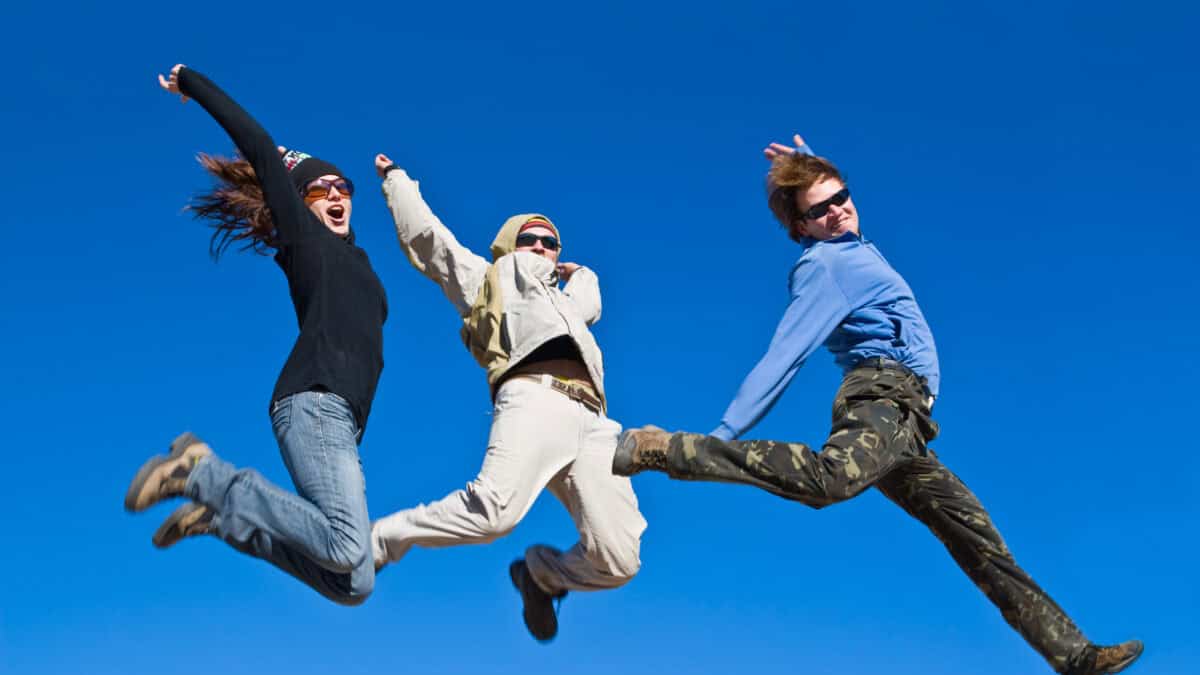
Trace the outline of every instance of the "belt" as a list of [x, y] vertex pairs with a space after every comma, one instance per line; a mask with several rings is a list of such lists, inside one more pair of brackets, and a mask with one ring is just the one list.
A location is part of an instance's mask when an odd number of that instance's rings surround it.
[[892, 359], [884, 357], [869, 357], [857, 363], [853, 368], [867, 367], [871, 367], [880, 369], [897, 370], [913, 375], [919, 378], [913, 370], [902, 362]]
[[890, 370], [897, 371], [915, 378], [920, 384], [924, 392], [927, 396], [926, 403], [928, 407], [932, 407], [935, 398], [929, 391], [927, 378], [919, 375], [909, 367], [900, 361], [884, 357], [870, 357], [861, 361], [854, 366], [854, 369], [863, 368], [875, 368], [883, 370]]
[[589, 387], [565, 381], [548, 374], [518, 374], [506, 379], [523, 379], [538, 382], [556, 391], [581, 404], [593, 413], [600, 414], [603, 408], [602, 402], [592, 391]]

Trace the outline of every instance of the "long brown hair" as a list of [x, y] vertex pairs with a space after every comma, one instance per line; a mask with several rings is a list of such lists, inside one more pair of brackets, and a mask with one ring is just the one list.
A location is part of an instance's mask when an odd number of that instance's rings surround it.
[[210, 190], [197, 194], [187, 206], [196, 219], [206, 220], [214, 230], [210, 242], [210, 253], [215, 260], [232, 245], [239, 245], [239, 250], [252, 250], [257, 254], [268, 255], [277, 247], [276, 227], [256, 175], [250, 163], [242, 158], [229, 158], [199, 153], [197, 159], [201, 166], [216, 179], [216, 183]]

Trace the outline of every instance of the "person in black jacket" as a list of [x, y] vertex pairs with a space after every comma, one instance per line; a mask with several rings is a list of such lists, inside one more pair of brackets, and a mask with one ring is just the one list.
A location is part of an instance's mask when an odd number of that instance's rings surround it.
[[238, 550], [270, 562], [339, 604], [360, 605], [374, 588], [374, 570], [364, 481], [358, 451], [382, 367], [382, 328], [387, 312], [386, 296], [365, 252], [355, 245], [350, 223], [354, 184], [334, 165], [306, 154], [277, 147], [266, 131], [225, 93], [199, 72], [176, 64], [168, 78], [158, 77], [163, 90], [197, 100], [229, 134], [244, 159], [227, 160], [201, 155], [201, 163], [220, 180], [218, 187], [191, 205], [198, 217], [209, 219], [216, 229], [210, 247], [215, 257], [235, 242], [262, 252], [274, 251], [274, 259], [286, 275], [300, 333], [274, 388], [269, 409], [277, 440], [297, 493], [282, 490], [251, 469], [238, 469], [221, 459], [197, 437], [186, 432], [172, 442], [169, 455], [153, 457], [140, 468], [127, 491], [125, 507], [139, 512], [167, 498], [184, 497], [190, 500], [168, 517], [152, 538], [161, 549], [189, 536], [212, 533]]

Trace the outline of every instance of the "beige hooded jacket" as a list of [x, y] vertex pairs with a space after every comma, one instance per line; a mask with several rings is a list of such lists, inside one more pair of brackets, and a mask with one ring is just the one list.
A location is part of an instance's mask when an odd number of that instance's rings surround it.
[[560, 290], [554, 262], [530, 252], [513, 252], [520, 227], [538, 214], [523, 214], [511, 217], [502, 226], [491, 246], [492, 264], [463, 246], [432, 212], [420, 194], [418, 184], [400, 169], [390, 171], [383, 183], [383, 191], [394, 220], [399, 242], [414, 268], [439, 285], [463, 319], [462, 338], [474, 357], [487, 371], [489, 385], [494, 388], [508, 370], [550, 339], [565, 335], [574, 339], [601, 400], [605, 404], [602, 355], [588, 327], [600, 319], [601, 299], [597, 275], [588, 268], [580, 267]]

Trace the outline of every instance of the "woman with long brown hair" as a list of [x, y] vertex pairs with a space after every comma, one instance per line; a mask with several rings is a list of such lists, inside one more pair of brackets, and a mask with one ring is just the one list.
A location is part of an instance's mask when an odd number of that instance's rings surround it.
[[238, 469], [215, 455], [209, 446], [188, 432], [175, 439], [168, 455], [153, 457], [140, 468], [127, 491], [125, 507], [139, 512], [167, 498], [183, 497], [189, 500], [168, 517], [152, 538], [161, 549], [192, 535], [213, 534], [244, 553], [266, 560], [340, 604], [361, 604], [373, 590], [374, 572], [365, 489], [358, 450], [382, 367], [382, 327], [387, 315], [386, 295], [364, 251], [355, 245], [350, 223], [354, 184], [333, 164], [299, 152], [279, 149], [266, 131], [225, 93], [199, 72], [176, 64], [168, 78], [158, 76], [163, 90], [196, 100], [229, 134], [244, 159], [230, 160], [201, 155], [201, 163], [218, 181], [217, 187], [193, 201], [192, 210], [216, 228], [209, 248], [215, 257], [232, 245], [271, 253], [287, 278], [300, 332], [274, 388], [269, 411], [282, 456], [297, 492], [282, 490], [252, 469]]

